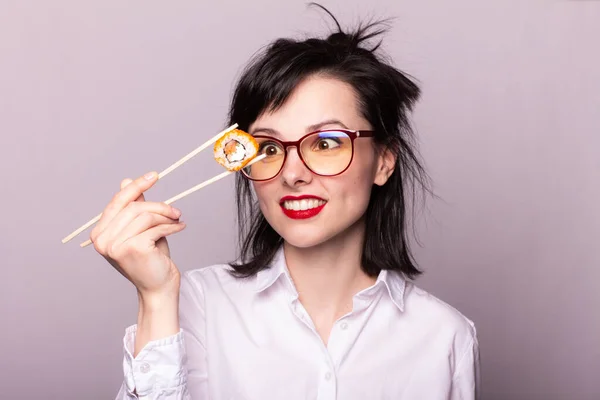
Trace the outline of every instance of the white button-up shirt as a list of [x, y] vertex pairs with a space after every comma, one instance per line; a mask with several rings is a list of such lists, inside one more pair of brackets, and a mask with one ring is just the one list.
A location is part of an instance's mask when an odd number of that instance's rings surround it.
[[352, 311], [335, 322], [326, 347], [301, 303], [280, 249], [271, 266], [249, 279], [239, 279], [229, 275], [229, 265], [217, 265], [185, 272], [182, 276], [180, 300], [180, 332], [172, 336], [149, 342], [136, 357], [132, 356], [136, 330], [135, 324], [126, 329], [124, 340], [124, 380], [116, 399], [207, 400], [306, 400], [381, 400], [385, 399], [428, 400], [466, 400], [479, 398], [479, 362], [478, 343], [474, 324], [455, 309], [391, 271], [381, 271], [374, 285], [354, 295]]

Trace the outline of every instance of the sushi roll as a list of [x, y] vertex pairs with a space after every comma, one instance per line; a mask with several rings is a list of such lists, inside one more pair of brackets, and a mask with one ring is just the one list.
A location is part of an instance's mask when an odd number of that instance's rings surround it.
[[238, 171], [257, 155], [259, 147], [253, 136], [239, 129], [235, 129], [226, 133], [215, 142], [214, 149], [214, 156], [217, 162], [230, 171]]

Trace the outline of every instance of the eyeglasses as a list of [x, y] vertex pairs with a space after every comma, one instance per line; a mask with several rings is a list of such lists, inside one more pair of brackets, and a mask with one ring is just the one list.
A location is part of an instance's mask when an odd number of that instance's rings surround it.
[[295, 141], [282, 141], [269, 136], [254, 135], [259, 147], [257, 156], [266, 155], [264, 159], [242, 169], [242, 173], [252, 181], [262, 181], [269, 180], [277, 176], [283, 168], [287, 155], [287, 148], [296, 147], [300, 158], [306, 167], [313, 173], [320, 176], [336, 176], [347, 170], [353, 160], [354, 152], [354, 140], [360, 137], [373, 137], [374, 131], [360, 130], [333, 129], [335, 130], [322, 130], [310, 133]]

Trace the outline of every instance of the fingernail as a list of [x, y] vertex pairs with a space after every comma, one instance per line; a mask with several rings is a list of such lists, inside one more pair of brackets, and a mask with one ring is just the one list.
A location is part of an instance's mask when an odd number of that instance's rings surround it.
[[150, 180], [154, 178], [155, 174], [155, 172], [150, 172], [144, 175], [144, 177], [145, 179]]
[[178, 217], [181, 215], [181, 210], [177, 209], [178, 208], [173, 207], [174, 214]]

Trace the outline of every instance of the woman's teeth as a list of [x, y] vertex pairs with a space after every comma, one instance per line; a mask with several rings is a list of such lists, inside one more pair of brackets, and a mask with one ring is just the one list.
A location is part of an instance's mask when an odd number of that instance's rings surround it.
[[311, 199], [304, 199], [302, 200], [286, 201], [283, 203], [283, 207], [288, 210], [292, 210], [297, 211], [306, 210], [318, 207], [323, 205], [327, 202], [323, 200]]

